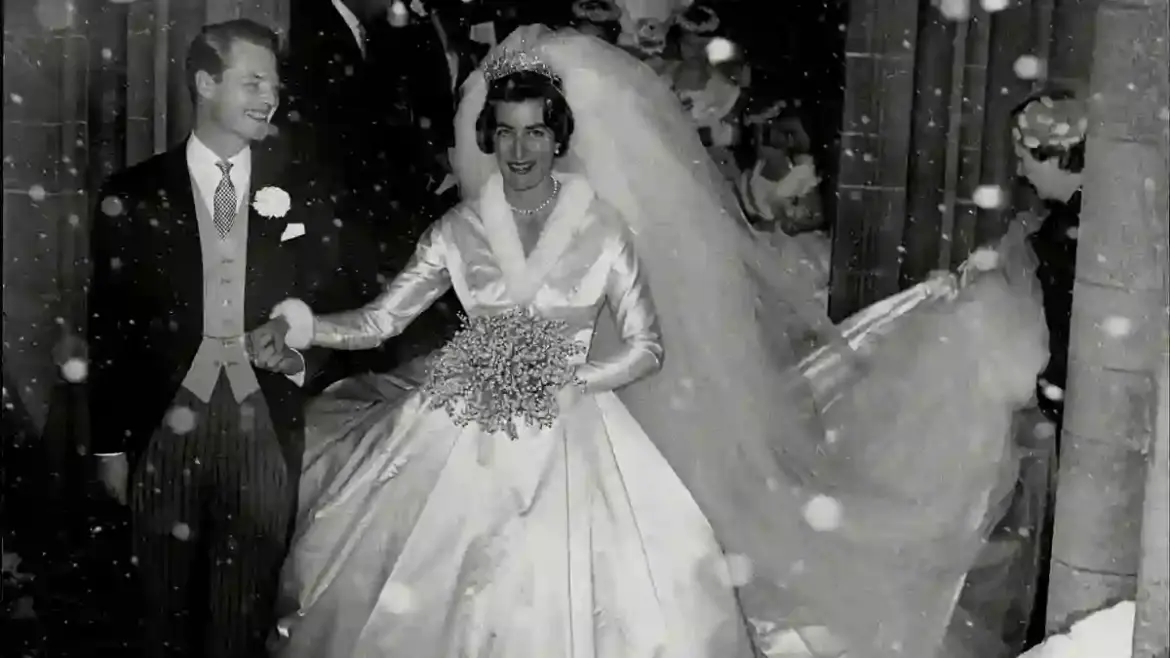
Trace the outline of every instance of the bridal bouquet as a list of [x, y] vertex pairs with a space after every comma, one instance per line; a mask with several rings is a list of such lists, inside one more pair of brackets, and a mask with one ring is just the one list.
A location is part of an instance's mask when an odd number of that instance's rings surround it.
[[585, 352], [585, 346], [568, 338], [569, 328], [564, 321], [544, 319], [522, 309], [514, 309], [495, 315], [464, 319], [464, 326], [434, 359], [422, 390], [433, 407], [445, 409], [457, 425], [464, 426], [477, 422], [485, 432], [505, 431], [513, 440], [517, 438], [516, 420], [532, 426], [551, 427], [560, 412], [556, 399], [557, 393], [566, 385], [577, 383], [570, 362], [572, 358]]

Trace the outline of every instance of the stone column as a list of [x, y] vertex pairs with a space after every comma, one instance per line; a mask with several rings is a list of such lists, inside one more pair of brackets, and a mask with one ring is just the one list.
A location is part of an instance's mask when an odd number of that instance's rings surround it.
[[1140, 522], [1148, 452], [1153, 436], [1156, 356], [1167, 331], [1165, 282], [1167, 197], [1167, 0], [1104, 0], [1098, 11], [1091, 79], [1090, 124], [1070, 347], [1070, 369], [1058, 484], [1047, 619], [1049, 632], [1060, 632], [1080, 616], [1114, 601], [1135, 597], [1141, 543]]
[[1142, 519], [1142, 550], [1139, 575], [1133, 658], [1160, 658], [1165, 656], [1170, 646], [1170, 350], [1163, 353], [1158, 389], [1159, 399], [1155, 422], [1155, 437], [1150, 451]]

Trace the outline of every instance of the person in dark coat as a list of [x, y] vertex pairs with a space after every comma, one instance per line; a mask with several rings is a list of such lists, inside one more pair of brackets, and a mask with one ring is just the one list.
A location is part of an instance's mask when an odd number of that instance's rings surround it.
[[135, 563], [143, 586], [146, 654], [150, 657], [252, 658], [263, 654], [265, 637], [273, 625], [277, 578], [285, 554], [303, 455], [305, 385], [328, 359], [328, 352], [282, 350], [269, 359], [257, 357], [289, 328], [281, 320], [268, 320], [272, 307], [287, 296], [301, 293], [335, 309], [349, 308], [375, 287], [372, 263], [361, 263], [362, 239], [335, 222], [334, 195], [327, 174], [289, 160], [279, 143], [266, 140], [279, 98], [276, 34], [247, 19], [206, 26], [190, 45], [186, 62], [187, 81], [196, 107], [194, 132], [178, 146], [114, 175], [105, 184], [92, 217], [88, 299], [88, 399], [91, 445], [101, 482], [113, 497], [130, 506]]
[[[475, 68], [475, 52], [465, 35], [460, 2], [385, 2], [381, 0], [308, 0], [294, 5], [287, 51], [282, 66], [287, 102], [275, 120], [281, 131], [290, 133], [305, 158], [325, 163], [337, 171], [345, 189], [345, 201], [339, 204], [339, 220], [359, 224], [377, 241], [381, 272], [397, 272], [406, 264], [421, 233], [452, 204], [444, 186], [448, 171], [447, 152], [454, 140], [453, 126], [458, 84]], [[458, 303], [450, 296], [418, 320], [406, 334], [383, 348], [350, 355], [333, 363], [349, 362], [343, 371], [332, 372], [323, 382], [364, 370], [387, 371], [438, 348], [450, 336], [457, 324]]]
[[1039, 262], [1036, 274], [1042, 288], [1044, 310], [1049, 333], [1050, 358], [1038, 381], [1037, 399], [1044, 414], [1060, 428], [1062, 420], [1064, 391], [1067, 381], [1068, 354], [1081, 200], [1082, 172], [1084, 167], [1087, 114], [1084, 104], [1067, 92], [1055, 92], [1030, 97], [1013, 110], [1013, 136], [1019, 176], [1027, 181], [1044, 203], [1047, 211], [1040, 228], [1030, 236], [1029, 243]]

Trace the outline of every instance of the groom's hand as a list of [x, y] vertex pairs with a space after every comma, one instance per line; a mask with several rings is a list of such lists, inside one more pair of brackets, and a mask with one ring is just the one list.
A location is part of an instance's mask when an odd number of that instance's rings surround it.
[[[281, 363], [288, 359], [290, 351], [285, 344], [285, 337], [289, 329], [287, 322], [282, 316], [271, 320], [267, 323], [249, 333], [247, 337], [248, 352], [255, 366], [268, 370], [280, 372]], [[296, 354], [292, 352], [292, 357], [299, 358]]]
[[302, 373], [305, 369], [305, 363], [302, 355], [292, 348], [285, 347], [281, 356], [273, 362], [267, 369], [280, 374], [291, 377]]

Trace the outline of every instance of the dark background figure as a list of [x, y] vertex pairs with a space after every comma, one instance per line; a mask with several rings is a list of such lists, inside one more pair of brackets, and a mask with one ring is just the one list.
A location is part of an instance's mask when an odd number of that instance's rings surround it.
[[[1037, 380], [1036, 398], [1039, 409], [1054, 426], [1055, 458], [1059, 460], [1063, 422], [1063, 394], [1066, 386], [1081, 199], [1082, 173], [1085, 164], [1086, 106], [1069, 91], [1056, 90], [1033, 95], [1018, 105], [1011, 111], [1013, 141], [1019, 178], [1030, 187], [1044, 204], [1045, 213], [1039, 228], [1028, 237], [1028, 243], [1037, 258], [1036, 276], [1041, 286], [1045, 319], [1049, 334], [1049, 360]], [[1038, 575], [1035, 592], [1047, 592], [1054, 521], [1056, 462], [1051, 470], [1045, 515], [1040, 533]], [[1028, 625], [1029, 643], [1041, 642], [1045, 626], [1047, 600], [1042, 595], [1035, 600]]]
[[[391, 277], [405, 266], [422, 231], [448, 209], [454, 198], [437, 194], [448, 172], [447, 149], [453, 145], [458, 83], [473, 69], [474, 53], [463, 35], [459, 1], [416, 3], [413, 9], [404, 3], [381, 0], [308, 0], [294, 4], [282, 73], [286, 87], [285, 100], [275, 122], [291, 136], [302, 156], [325, 163], [339, 174], [345, 195], [338, 205], [338, 221], [357, 224], [377, 246], [380, 276]], [[316, 381], [315, 391], [347, 375], [365, 371], [386, 372], [441, 346], [457, 326], [458, 302], [449, 294], [410, 326], [404, 334], [380, 349], [344, 355]]]
[[[1037, 398], [1041, 409], [1060, 429], [1063, 409], [1063, 393], [1067, 380], [1068, 355], [1081, 197], [1081, 179], [1085, 162], [1084, 123], [1084, 105], [1070, 92], [1060, 90], [1031, 96], [1013, 110], [1012, 117], [1019, 176], [1033, 189], [1044, 204], [1045, 212], [1040, 228], [1029, 237], [1029, 243], [1039, 262], [1036, 274], [1042, 289], [1045, 316], [1048, 329], [1050, 358], [1038, 381]], [[1069, 124], [1062, 131], [1059, 124]]]

